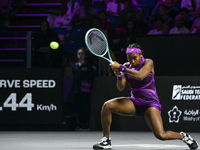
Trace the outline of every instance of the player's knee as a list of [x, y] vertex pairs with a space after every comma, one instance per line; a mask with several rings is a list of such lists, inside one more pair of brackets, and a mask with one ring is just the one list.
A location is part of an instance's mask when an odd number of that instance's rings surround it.
[[112, 102], [105, 102], [102, 108], [102, 111], [108, 111], [106, 110], [112, 111], [113, 107], [113, 106]]
[[158, 133], [154, 133], [154, 135], [157, 139], [162, 140], [167, 140], [167, 136], [166, 136], [165, 132], [156, 132]]

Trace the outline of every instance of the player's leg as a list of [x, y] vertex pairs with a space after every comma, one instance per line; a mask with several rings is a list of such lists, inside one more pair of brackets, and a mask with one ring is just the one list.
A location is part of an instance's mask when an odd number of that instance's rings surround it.
[[101, 141], [93, 146], [93, 149], [108, 149], [112, 148], [111, 143], [111, 138], [109, 137], [110, 131], [110, 127], [112, 119], [112, 113], [116, 113], [122, 115], [133, 115], [137, 112], [136, 111], [133, 101], [125, 97], [118, 97], [120, 98], [115, 98], [108, 101], [104, 103], [103, 108], [102, 106], [101, 117], [103, 132], [103, 137]]
[[112, 113], [116, 113], [122, 115], [126, 115], [126, 116], [130, 115], [134, 115], [136, 112], [136, 110], [133, 101], [125, 97], [118, 97], [120, 98], [115, 98], [108, 101], [104, 103], [103, 107], [102, 108], [101, 115], [101, 119], [103, 131], [103, 136], [109, 136], [110, 132], [110, 126], [112, 119]]
[[159, 111], [157, 108], [153, 107], [149, 107], [146, 111], [144, 115], [146, 121], [148, 125], [153, 132], [156, 138], [160, 139], [161, 140], [179, 139], [181, 139], [184, 137], [180, 134], [172, 131], [165, 131], [163, 126], [163, 122]]
[[163, 122], [159, 111], [157, 108], [153, 107], [149, 107], [146, 111], [144, 115], [146, 121], [148, 125], [154, 133], [155, 137], [161, 140], [168, 140], [179, 139], [183, 141], [185, 143], [191, 148], [189, 149], [197, 149], [198, 147], [198, 143], [189, 135], [183, 132], [179, 133], [178, 133], [171, 131], [165, 131], [163, 126]]

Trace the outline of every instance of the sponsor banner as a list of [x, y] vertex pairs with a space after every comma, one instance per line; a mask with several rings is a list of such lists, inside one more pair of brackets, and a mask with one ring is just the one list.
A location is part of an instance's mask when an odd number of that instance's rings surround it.
[[188, 86], [180, 85], [173, 85], [173, 89], [172, 100], [200, 100], [200, 86], [186, 85]]
[[0, 123], [3, 124], [58, 124], [62, 123], [62, 69], [1, 69], [0, 72]]
[[162, 115], [165, 128], [169, 130], [180, 131], [180, 130], [189, 131], [193, 132], [200, 131], [199, 127], [200, 119], [200, 77], [196, 76], [174, 76], [170, 77], [163, 76], [161, 77], [156, 77], [156, 82], [157, 90], [160, 101], [162, 105]]
[[170, 110], [168, 111], [169, 121], [169, 123], [173, 123], [186, 122], [199, 122], [200, 120], [200, 113], [199, 109], [184, 109], [182, 110], [180, 109], [176, 106], [175, 106]]

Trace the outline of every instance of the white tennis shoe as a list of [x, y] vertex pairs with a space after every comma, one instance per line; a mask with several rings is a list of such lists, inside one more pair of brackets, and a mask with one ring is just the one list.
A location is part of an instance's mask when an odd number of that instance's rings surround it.
[[106, 137], [104, 136], [101, 140], [101, 142], [96, 143], [98, 144], [93, 145], [93, 149], [112, 149], [111, 140], [111, 138], [110, 137]]
[[190, 149], [195, 150], [199, 147], [198, 143], [189, 135], [183, 132], [181, 132], [179, 133], [183, 135], [183, 137], [182, 141], [188, 145]]

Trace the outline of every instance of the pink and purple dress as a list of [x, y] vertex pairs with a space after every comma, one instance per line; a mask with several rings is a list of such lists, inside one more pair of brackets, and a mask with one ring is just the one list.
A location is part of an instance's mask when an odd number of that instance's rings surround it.
[[[154, 107], [158, 109], [160, 112], [161, 114], [161, 105], [159, 101], [158, 95], [157, 95], [155, 83], [154, 76], [149, 74], [148, 76], [141, 81], [139, 81], [135, 79], [128, 75], [127, 76], [127, 81], [129, 82], [131, 89], [131, 97], [128, 97], [137, 105], [145, 105], [150, 107]], [[139, 71], [142, 67], [146, 59], [145, 60], [142, 56], [141, 64], [136, 68], [133, 68], [131, 64], [126, 68]]]

